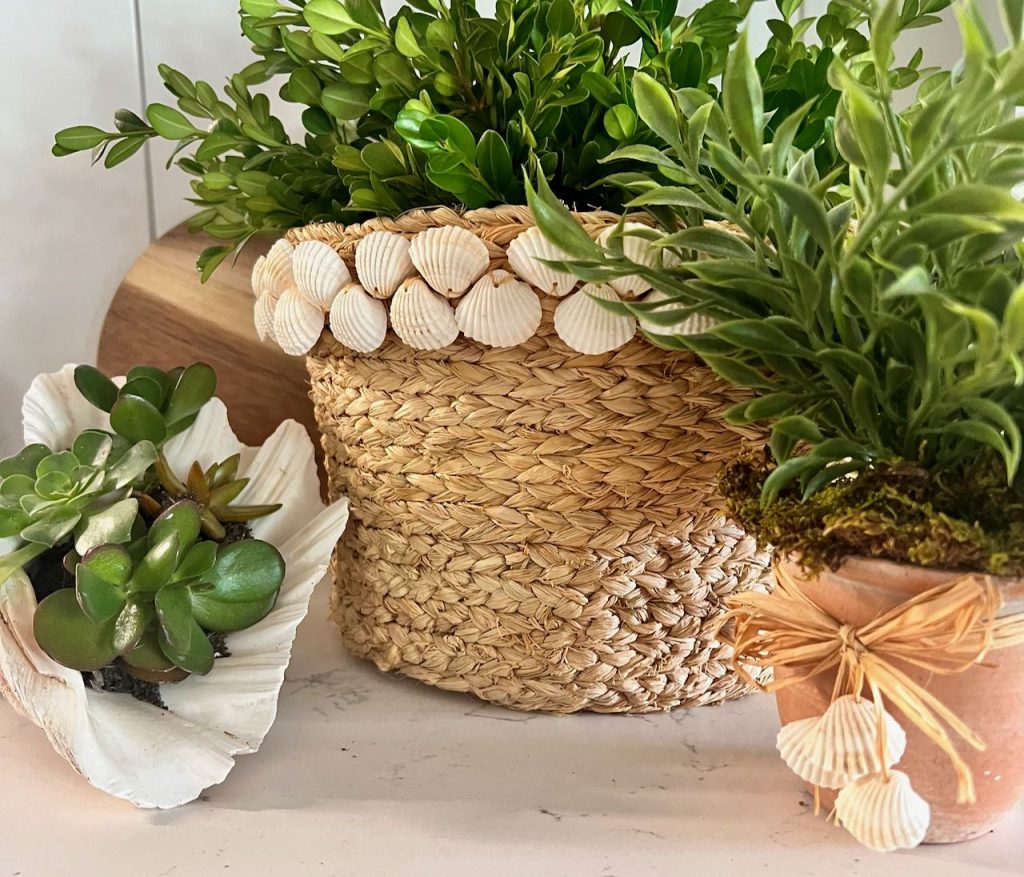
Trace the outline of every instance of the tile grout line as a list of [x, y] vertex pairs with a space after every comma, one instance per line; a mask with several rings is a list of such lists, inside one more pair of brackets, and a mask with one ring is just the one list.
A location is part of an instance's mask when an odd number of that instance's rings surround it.
[[[142, 31], [140, 0], [131, 0], [131, 14], [134, 33], [134, 44], [141, 109], [140, 115], [145, 116], [145, 110], [148, 103], [146, 89], [145, 60]], [[154, 242], [156, 238], [156, 218], [155, 189], [153, 175], [153, 164], [150, 143], [147, 141], [143, 148], [148, 227], [150, 242]]]

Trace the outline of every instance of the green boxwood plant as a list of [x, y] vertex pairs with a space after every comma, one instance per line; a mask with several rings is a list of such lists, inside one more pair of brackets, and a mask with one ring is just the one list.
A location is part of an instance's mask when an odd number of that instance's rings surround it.
[[[729, 56], [724, 76], [724, 101], [672, 91], [643, 73], [633, 80], [637, 113], [664, 141], [650, 160], [692, 180], [688, 186], [651, 185], [634, 203], [658, 212], [664, 230], [648, 233], [653, 246], [668, 249], [680, 259], [674, 268], [643, 268], [593, 245], [546, 187], [531, 197], [542, 228], [573, 256], [577, 271], [595, 280], [640, 271], [670, 297], [663, 303], [621, 305], [664, 327], [699, 309], [719, 320], [708, 332], [685, 337], [651, 334], [663, 346], [695, 351], [721, 376], [758, 394], [728, 412], [732, 422], [771, 424], [771, 459], [733, 467], [723, 483], [740, 521], [783, 550], [799, 550], [808, 564], [836, 563], [851, 553], [1003, 574], [1024, 574], [1024, 479], [1021, 468], [1024, 415], [1024, 206], [1013, 192], [1024, 180], [1024, 120], [1016, 116], [1024, 97], [1024, 2], [1000, 0], [1010, 47], [1001, 49], [972, 0], [955, 5], [966, 54], [955, 70], [926, 76], [909, 110], [895, 109], [901, 81], [890, 69], [901, 4], [893, 0], [871, 0], [869, 45], [875, 76], [860, 76], [836, 58], [828, 75], [839, 93], [834, 145], [850, 166], [848, 186], [819, 170], [812, 154], [796, 145], [797, 120], [809, 111], [807, 104], [776, 128], [770, 143], [759, 74], [742, 42]], [[695, 203], [702, 213], [734, 224], [737, 234], [718, 227], [684, 226]], [[736, 198], [721, 197], [719, 175], [735, 188]]]
[[[162, 65], [159, 72], [176, 105], [152, 103], [141, 117], [127, 108], [116, 112], [113, 132], [85, 125], [59, 131], [53, 151], [58, 156], [90, 149], [108, 168], [121, 163], [154, 137], [173, 141], [177, 165], [191, 176], [197, 212], [188, 225], [224, 242], [205, 251], [199, 261], [204, 277], [254, 234], [322, 220], [347, 221], [366, 213], [393, 215], [411, 208], [444, 205], [471, 207], [523, 202], [522, 169], [549, 180], [560, 196], [580, 209], [620, 207], [623, 188], [642, 181], [642, 162], [657, 140], [636, 105], [631, 83], [638, 70], [673, 89], [715, 95], [724, 60], [755, 0], [708, 0], [688, 16], [676, 14], [677, 0], [499, 0], [493, 16], [481, 14], [471, 0], [413, 0], [389, 19], [375, 0], [241, 0], [241, 28], [258, 59], [228, 80], [222, 97], [209, 84]], [[771, 23], [772, 36], [756, 67], [771, 124], [776, 126], [807, 102], [811, 107], [799, 116], [795, 138], [802, 149], [813, 150], [824, 173], [841, 162], [829, 136], [838, 95], [825, 74], [836, 53], [852, 62], [867, 49], [858, 29], [866, 17], [862, 0], [834, 0], [822, 17], [798, 19], [799, 0], [776, 0], [781, 17]], [[278, 80], [282, 99], [302, 106], [302, 139], [292, 139], [258, 87]], [[951, 0], [905, 0], [897, 24], [899, 29], [928, 25]], [[898, 73], [901, 82], [916, 79], [921, 58], [917, 56]]]

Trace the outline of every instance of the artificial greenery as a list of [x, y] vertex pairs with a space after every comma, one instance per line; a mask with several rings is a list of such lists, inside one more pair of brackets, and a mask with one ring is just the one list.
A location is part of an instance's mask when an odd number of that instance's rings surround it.
[[[672, 268], [647, 268], [595, 247], [546, 188], [531, 198], [541, 227], [571, 254], [577, 272], [594, 280], [639, 271], [670, 296], [667, 305], [628, 303], [620, 306], [666, 327], [699, 308], [720, 321], [706, 333], [680, 338], [653, 336], [666, 347], [693, 350], [725, 379], [753, 389], [758, 397], [729, 411], [732, 423], [770, 423], [774, 466], [758, 483], [761, 510], [780, 497], [809, 502], [827, 486], [906, 466], [948, 486], [975, 465], [998, 459], [1004, 485], [1019, 485], [1024, 397], [1024, 272], [1021, 261], [1024, 208], [1012, 189], [1024, 180], [1024, 123], [1015, 113], [1024, 96], [1024, 1], [1000, 0], [1010, 46], [1000, 50], [972, 0], [955, 4], [966, 55], [955, 71], [928, 74], [908, 111], [896, 112], [900, 79], [890, 73], [901, 4], [895, 0], [871, 0], [869, 46], [875, 77], [856, 76], [840, 59], [833, 60], [828, 77], [842, 95], [836, 116], [835, 145], [850, 166], [848, 186], [838, 185], [836, 174], [821, 175], [812, 155], [796, 146], [794, 136], [803, 108], [778, 127], [770, 144], [759, 75], [742, 39], [726, 63], [723, 101], [674, 92], [642, 73], [633, 80], [637, 112], [665, 141], [654, 160], [692, 179], [689, 187], [655, 186], [633, 202], [657, 212], [665, 231], [648, 233], [654, 246], [669, 249], [682, 261]], [[682, 227], [693, 205], [734, 227]], [[999, 522], [980, 522], [986, 533], [1009, 532], [1010, 511]], [[713, 178], [721, 174], [736, 188], [736, 198], [723, 198]], [[959, 505], [968, 522], [978, 520], [970, 505]]]
[[76, 368], [75, 381], [83, 396], [110, 416], [110, 431], [85, 430], [66, 451], [32, 445], [0, 463], [0, 537], [14, 537], [12, 550], [0, 558], [0, 584], [21, 567], [29, 567], [39, 603], [34, 622], [36, 641], [53, 659], [73, 669], [90, 672], [157, 704], [160, 699], [149, 690], [124, 680], [126, 674], [145, 683], [175, 682], [190, 674], [208, 674], [223, 646], [218, 636], [254, 625], [273, 609], [284, 575], [284, 561], [272, 545], [252, 538], [246, 523], [280, 509], [278, 505], [246, 506], [232, 504], [249, 482], [238, 478], [238, 455], [205, 470], [194, 464], [185, 482], [178, 480], [160, 447], [191, 424], [216, 390], [216, 375], [202, 363], [166, 372], [149, 366], [132, 369], [120, 387], [92, 366]]
[[[473, 207], [523, 202], [522, 169], [551, 181], [560, 196], [580, 208], [618, 208], [622, 189], [638, 182], [647, 150], [658, 140], [637, 110], [631, 83], [638, 70], [672, 88], [715, 95], [724, 60], [755, 0], [708, 0], [690, 14], [678, 16], [674, 0], [499, 0], [494, 16], [480, 14], [472, 0], [415, 0], [388, 18], [375, 0], [241, 0], [241, 28], [259, 59], [229, 79], [222, 98], [210, 85], [163, 65], [159, 73], [178, 106], [153, 103], [142, 118], [126, 108], [115, 114], [115, 131], [80, 125], [58, 132], [53, 152], [59, 156], [90, 149], [108, 168], [121, 163], [154, 137], [173, 141], [178, 166], [193, 177], [194, 202], [201, 208], [188, 225], [227, 243], [206, 249], [199, 262], [204, 278], [234, 249], [255, 234], [323, 220], [346, 221], [365, 212], [395, 215], [409, 208], [442, 205]], [[853, 61], [867, 46], [857, 29], [865, 19], [861, 0], [833, 0], [822, 17], [798, 19], [799, 0], [776, 0], [781, 17], [771, 23], [771, 38], [756, 66], [773, 126], [808, 102], [797, 123], [796, 143], [815, 152], [823, 172], [841, 163], [830, 136], [837, 95], [825, 74], [835, 52]], [[281, 79], [280, 96], [302, 107], [303, 139], [292, 139], [264, 94], [252, 90], [274, 79]], [[928, 25], [951, 0], [905, 0], [896, 26], [900, 29]], [[901, 82], [917, 78], [920, 55], [897, 73]]]

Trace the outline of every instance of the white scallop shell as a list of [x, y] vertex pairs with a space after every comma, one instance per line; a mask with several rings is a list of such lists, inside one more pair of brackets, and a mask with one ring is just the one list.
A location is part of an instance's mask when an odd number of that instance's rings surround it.
[[415, 267], [430, 286], [447, 297], [452, 298], [462, 295], [489, 267], [489, 253], [485, 244], [471, 232], [464, 228], [456, 226], [438, 226], [416, 234], [411, 243], [409, 255]]
[[583, 354], [602, 354], [616, 349], [627, 343], [635, 335], [637, 322], [633, 316], [615, 314], [600, 305], [593, 297], [609, 301], [618, 301], [618, 294], [608, 285], [586, 284], [581, 289], [558, 304], [554, 316], [554, 325], [557, 335], [572, 349]]
[[277, 303], [277, 299], [268, 292], [264, 292], [256, 300], [254, 306], [254, 320], [257, 336], [263, 343], [276, 342], [274, 331], [274, 320]]
[[252, 286], [254, 294], [258, 297], [268, 294], [276, 299], [289, 287], [293, 285], [292, 262], [293, 247], [287, 239], [282, 238], [275, 242], [266, 255], [258, 258], [254, 266], [252, 277]]
[[333, 335], [338, 341], [356, 352], [369, 353], [377, 349], [383, 342], [387, 332], [388, 322], [387, 309], [383, 303], [367, 294], [364, 288], [358, 284], [349, 284], [335, 300], [330, 313], [330, 327]]
[[[641, 230], [651, 231], [649, 227], [640, 223], [626, 222], [623, 226], [623, 233], [619, 238], [622, 247], [623, 255], [635, 263], [652, 267], [658, 264], [659, 257], [657, 251], [649, 241], [630, 232]], [[636, 298], [651, 288], [651, 284], [643, 278], [634, 274], [609, 280], [610, 285], [625, 299]], [[618, 226], [609, 226], [597, 237], [597, 243], [607, 247]]]
[[579, 278], [570, 273], [558, 271], [540, 260], [566, 260], [570, 255], [547, 239], [538, 227], [530, 227], [518, 235], [507, 247], [507, 256], [510, 267], [517, 275], [544, 293], [558, 297], [564, 296], [573, 290], [579, 282]]
[[[640, 316], [638, 320], [640, 329], [653, 335], [676, 336], [684, 336], [705, 333], [717, 323], [714, 319], [706, 315], [697, 313], [667, 326], [654, 323]], [[652, 290], [641, 300], [645, 303], [651, 303], [669, 299], [670, 295], [660, 290]]]
[[846, 828], [860, 843], [879, 853], [916, 847], [924, 840], [931, 818], [930, 806], [912, 787], [909, 777], [901, 771], [890, 771], [887, 778], [881, 774], [867, 775], [842, 789], [837, 796], [835, 806], [836, 822]]
[[392, 326], [399, 338], [407, 345], [420, 350], [435, 350], [448, 346], [458, 337], [459, 329], [452, 306], [445, 298], [435, 292], [421, 278], [411, 278], [403, 283], [392, 299], [390, 313]]
[[324, 313], [320, 306], [311, 302], [303, 296], [297, 287], [290, 287], [281, 297], [276, 306], [274, 318], [274, 338], [283, 351], [291, 355], [304, 355], [315, 345], [321, 334], [324, 327]]
[[847, 695], [835, 700], [822, 716], [791, 722], [781, 729], [777, 738], [777, 747], [787, 765], [804, 781], [820, 787], [834, 789], [841, 788], [866, 775], [876, 773], [897, 763], [906, 749], [906, 735], [902, 728], [888, 712], [883, 712], [886, 731], [885, 765], [881, 764], [877, 752], [877, 732], [874, 703], [864, 698]]
[[326, 242], [315, 240], [299, 242], [292, 255], [292, 267], [296, 286], [308, 301], [319, 306], [323, 315], [328, 312], [336, 296], [345, 285], [351, 282], [350, 272], [339, 254]]
[[483, 276], [459, 303], [455, 312], [457, 323], [464, 335], [489, 346], [499, 348], [517, 346], [530, 338], [536, 333], [542, 318], [542, 308], [538, 296], [528, 284], [519, 280], [509, 272], [500, 269]]
[[[194, 425], [164, 446], [165, 456], [180, 477], [195, 459], [205, 467], [241, 451], [240, 476], [254, 479], [238, 499], [247, 503], [285, 503], [281, 511], [252, 523], [253, 535], [277, 546], [287, 562], [286, 576], [275, 609], [256, 626], [229, 636], [231, 656], [218, 659], [213, 673], [161, 688], [167, 712], [124, 695], [98, 691], [84, 684], [82, 675], [57, 664], [37, 646], [32, 629], [36, 602], [29, 578], [20, 571], [0, 589], [0, 691], [17, 711], [41, 728], [57, 752], [95, 787], [145, 808], [171, 808], [194, 800], [207, 788], [223, 781], [233, 767], [235, 755], [256, 753], [275, 719], [278, 697], [298, 624], [306, 614], [314, 586], [322, 579], [348, 516], [344, 500], [325, 510], [320, 501], [313, 446], [302, 427], [288, 420], [259, 449], [245, 447], [231, 431], [223, 403], [215, 398], [202, 409]], [[26, 443], [40, 442], [56, 450], [65, 449], [84, 428], [110, 429], [106, 414], [86, 404], [75, 388], [72, 365], [57, 373], [39, 376], [30, 387], [23, 406]]]
[[416, 269], [409, 255], [411, 242], [400, 234], [381, 230], [372, 232], [359, 242], [355, 252], [355, 264], [358, 281], [368, 293], [376, 298], [386, 299], [391, 297], [397, 290], [403, 281], [416, 273]]

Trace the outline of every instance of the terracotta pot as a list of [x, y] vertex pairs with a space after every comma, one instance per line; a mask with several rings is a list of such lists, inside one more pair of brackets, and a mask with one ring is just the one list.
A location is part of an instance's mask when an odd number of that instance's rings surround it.
[[[893, 712], [907, 732], [908, 748], [898, 767], [909, 775], [915, 788], [932, 806], [932, 822], [925, 843], [952, 843], [974, 838], [986, 833], [1024, 797], [1024, 646], [992, 652], [983, 664], [952, 676], [936, 676], [897, 662], [897, 666], [944, 703], [986, 742], [986, 750], [979, 752], [963, 742], [958, 748], [973, 772], [977, 789], [977, 803], [959, 806], [956, 802], [956, 776], [946, 755], [897, 711]], [[841, 622], [860, 626], [921, 592], [962, 577], [963, 573], [928, 569], [883, 561], [853, 558], [837, 569], [809, 579], [792, 560], [783, 564], [809, 598]], [[787, 687], [777, 693], [778, 711], [783, 724], [821, 714], [828, 706], [835, 674], [823, 674], [814, 679]], [[1000, 579], [1004, 600], [1004, 616], [1024, 612], [1024, 579]], [[835, 794], [822, 789], [823, 806], [830, 808]]]

